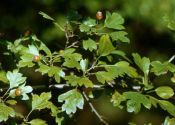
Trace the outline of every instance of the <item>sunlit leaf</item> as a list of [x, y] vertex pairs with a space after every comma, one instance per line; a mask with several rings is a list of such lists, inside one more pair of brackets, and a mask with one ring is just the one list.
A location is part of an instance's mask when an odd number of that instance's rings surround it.
[[10, 88], [12, 88], [16, 87], [25, 82], [26, 78], [27, 77], [22, 77], [22, 74], [17, 71], [19, 70], [13, 70], [13, 72], [9, 71], [8, 71], [6, 75], [8, 80], [9, 80], [10, 84]]
[[166, 99], [171, 98], [174, 94], [174, 90], [170, 87], [166, 86], [162, 86], [157, 88], [156, 87], [155, 91], [158, 96], [164, 99]]
[[20, 57], [21, 59], [18, 64], [19, 67], [27, 67], [25, 66], [29, 67], [33, 67], [35, 65], [32, 61], [33, 59], [33, 55], [31, 54], [25, 54]]
[[158, 102], [161, 108], [165, 110], [171, 114], [171, 115], [175, 117], [175, 107], [171, 102], [163, 100], [159, 100]]
[[97, 80], [102, 83], [104, 84], [106, 80], [107, 83], [107, 81], [111, 81], [116, 78], [120, 76], [122, 77], [122, 76], [126, 74], [131, 77], [137, 77], [138, 75], [136, 71], [136, 69], [135, 69], [129, 65], [129, 63], [125, 61], [121, 61], [119, 62], [114, 65], [103, 65], [103, 67], [107, 70], [105, 71], [100, 71], [96, 73]]
[[0, 103], [0, 122], [5, 121], [7, 121], [9, 117], [14, 117], [15, 115], [15, 111], [13, 110], [14, 109], [8, 106], [3, 103]]
[[135, 53], [132, 54], [132, 55], [134, 58], [134, 60], [137, 65], [144, 73], [144, 74], [148, 75], [150, 66], [150, 62], [149, 58], [143, 57], [142, 59], [139, 54]]
[[167, 61], [163, 63], [162, 63], [159, 61], [154, 61], [152, 62], [151, 63], [152, 67], [151, 71], [155, 73], [157, 75], [159, 75], [166, 74], [168, 71], [175, 72], [175, 65]]
[[45, 13], [41, 11], [38, 13], [43, 16], [43, 18], [53, 21], [54, 21], [54, 19]]
[[164, 123], [162, 124], [165, 125], [175, 125], [175, 118], [169, 118], [168, 115], [165, 119]]
[[115, 29], [120, 30], [124, 29], [123, 22], [124, 24], [124, 18], [123, 20], [122, 16], [117, 13], [112, 13], [112, 14], [109, 12], [107, 12], [106, 15], [105, 23], [105, 27]]
[[8, 83], [8, 80], [6, 76], [6, 72], [2, 70], [0, 72], [0, 81], [2, 81], [4, 83]]
[[82, 95], [75, 89], [71, 90], [58, 96], [58, 101], [60, 102], [64, 102], [64, 104], [62, 106], [62, 111], [66, 111], [67, 114], [75, 113], [77, 110], [77, 108], [82, 109], [83, 109], [84, 101], [84, 99]]
[[41, 119], [34, 119], [29, 122], [30, 124], [31, 125], [49, 125], [46, 123], [47, 122]]
[[79, 27], [81, 32], [89, 32], [90, 31], [90, 27], [84, 24], [81, 24], [80, 27]]
[[127, 100], [128, 98], [127, 105], [127, 111], [130, 112], [134, 112], [136, 113], [140, 111], [141, 105], [142, 103], [144, 107], [148, 109], [152, 108], [151, 107], [151, 103], [149, 99], [144, 95], [137, 92], [124, 92], [123, 95]]
[[29, 45], [28, 49], [29, 47], [29, 53], [33, 55], [38, 55], [39, 57], [39, 52], [37, 48], [35, 48], [37, 47], [33, 45]]
[[86, 50], [90, 49], [88, 50], [92, 51], [97, 49], [97, 47], [96, 42], [93, 40], [89, 38], [88, 40], [83, 40], [83, 48]]
[[80, 77], [73, 75], [69, 75], [71, 76], [65, 76], [65, 80], [67, 80], [67, 82], [73, 86], [78, 86], [76, 85], [83, 86], [84, 85], [86, 87], [93, 87], [93, 85], [92, 81], [85, 77]]
[[83, 24], [88, 26], [91, 27], [95, 26], [96, 24], [96, 20], [89, 18], [87, 19], [84, 21], [83, 20]]
[[49, 100], [51, 99], [51, 93], [49, 92], [47, 93], [43, 92], [43, 94], [42, 92], [40, 96], [35, 94], [32, 96], [32, 110], [40, 110], [46, 108], [50, 108], [48, 107], [52, 104], [51, 103]]
[[126, 37], [127, 33], [128, 32], [121, 31], [117, 31], [119, 32], [114, 32], [110, 33], [110, 35], [113, 41], [118, 41], [118, 40], [122, 42], [127, 42], [128, 43], [131, 41]]

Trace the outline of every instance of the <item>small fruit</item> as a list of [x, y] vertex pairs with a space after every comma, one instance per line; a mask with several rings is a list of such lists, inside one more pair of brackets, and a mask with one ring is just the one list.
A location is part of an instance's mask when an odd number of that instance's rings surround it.
[[17, 96], [21, 96], [22, 92], [20, 88], [17, 88], [15, 91], [15, 95]]
[[64, 50], [60, 50], [59, 53], [61, 55], [65, 54], [64, 53]]
[[99, 10], [96, 14], [96, 19], [98, 20], [102, 20], [103, 18], [103, 13], [100, 11]]
[[40, 60], [40, 56], [38, 55], [34, 55], [33, 58], [34, 63], [35, 62], [39, 62]]

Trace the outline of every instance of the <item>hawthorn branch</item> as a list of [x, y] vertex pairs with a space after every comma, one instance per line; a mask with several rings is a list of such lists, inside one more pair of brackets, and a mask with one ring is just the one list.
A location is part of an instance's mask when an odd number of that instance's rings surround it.
[[103, 124], [105, 125], [109, 125], [102, 117], [97, 111], [93, 105], [90, 101], [88, 97], [84, 91], [83, 94], [83, 95], [88, 103], [92, 110]]
[[[60, 89], [68, 88], [73, 87], [71, 85], [67, 84], [56, 84], [58, 85], [54, 84], [52, 85], [48, 85], [50, 86], [44, 85], [39, 85], [31, 86], [32, 88], [36, 90], [37, 89], [49, 89], [51, 88]], [[94, 84], [93, 89], [101, 89], [105, 86], [101, 85], [95, 85]], [[3, 88], [1, 88], [0, 91], [1, 92], [7, 91], [9, 88], [5, 87]]]

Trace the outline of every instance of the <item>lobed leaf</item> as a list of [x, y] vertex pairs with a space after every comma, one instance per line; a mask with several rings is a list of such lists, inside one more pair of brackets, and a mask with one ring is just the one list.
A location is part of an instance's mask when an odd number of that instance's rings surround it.
[[113, 32], [109, 34], [113, 41], [116, 41], [121, 40], [119, 41], [128, 43], [131, 41], [125, 36], [129, 33], [122, 31], [116, 31], [118, 32]]
[[142, 59], [139, 54], [135, 53], [133, 53], [132, 56], [134, 57], [134, 61], [137, 65], [144, 73], [144, 74], [148, 75], [150, 66], [150, 62], [149, 58], [143, 57]]
[[89, 49], [92, 53], [92, 51], [97, 49], [97, 46], [95, 41], [89, 38], [87, 39], [89, 40], [83, 40], [83, 47], [86, 51], [87, 50]]
[[115, 49], [111, 42], [109, 35], [106, 34], [106, 35], [101, 36], [99, 43], [98, 54], [101, 56], [106, 56], [110, 54], [111, 52], [115, 50]]
[[63, 102], [64, 100], [64, 104], [62, 106], [62, 111], [66, 111], [67, 114], [75, 113], [77, 110], [77, 108], [82, 109], [83, 109], [84, 101], [84, 99], [82, 95], [75, 89], [71, 90], [58, 96], [58, 102]]
[[10, 83], [10, 88], [13, 88], [18, 86], [26, 81], [26, 77], [22, 77], [22, 74], [17, 71], [19, 70], [13, 70], [12, 72], [10, 71], [7, 72], [6, 76], [8, 80]]
[[15, 115], [15, 111], [13, 110], [14, 109], [8, 106], [3, 103], [0, 103], [0, 122], [5, 121], [6, 121], [10, 118], [8, 117], [14, 117]]
[[124, 20], [121, 15], [120, 15], [117, 13], [112, 13], [112, 14], [109, 12], [107, 12], [106, 15], [105, 23], [105, 27], [119, 30], [125, 29], [124, 28], [123, 23], [124, 25]]
[[48, 107], [52, 104], [49, 100], [51, 99], [51, 93], [49, 92], [45, 93], [44, 91], [43, 94], [42, 92], [40, 96], [39, 96], [35, 94], [32, 96], [32, 110], [40, 110], [46, 108], [50, 108]]

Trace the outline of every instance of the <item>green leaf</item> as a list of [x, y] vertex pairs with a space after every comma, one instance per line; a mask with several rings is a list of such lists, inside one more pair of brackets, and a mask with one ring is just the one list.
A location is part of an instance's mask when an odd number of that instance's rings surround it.
[[83, 72], [84, 71], [87, 69], [87, 60], [86, 59], [82, 59], [80, 62], [80, 66]]
[[151, 63], [152, 67], [151, 71], [155, 73], [157, 75], [161, 75], [167, 73], [168, 71], [175, 72], [175, 65], [167, 61], [163, 63], [162, 63], [159, 61], [154, 61], [152, 62]]
[[89, 87], [93, 87], [93, 84], [91, 80], [90, 80], [86, 77], [79, 77], [75, 75], [71, 75], [69, 76], [65, 76], [65, 80], [67, 80], [67, 82], [73, 86], [78, 86], [76, 85], [83, 86], [83, 85], [88, 88]]
[[31, 125], [47, 125], [46, 121], [45, 121], [41, 119], [34, 119], [29, 122], [30, 124]]
[[5, 121], [7, 121], [9, 117], [14, 117], [15, 115], [15, 111], [13, 110], [14, 109], [8, 106], [3, 103], [0, 103], [0, 122]]
[[106, 82], [111, 81], [120, 76], [122, 77], [122, 76], [126, 74], [131, 77], [137, 77], [138, 75], [136, 71], [136, 69], [135, 69], [129, 65], [129, 63], [125, 61], [121, 61], [119, 62], [114, 65], [103, 65], [103, 67], [107, 70], [105, 71], [100, 71], [96, 73], [97, 80], [102, 83], [104, 84], [105, 82], [106, 80]]
[[19, 67], [27, 67], [25, 66], [29, 67], [33, 67], [35, 65], [32, 61], [33, 59], [33, 55], [31, 54], [25, 54], [20, 57], [21, 59], [18, 64]]
[[117, 13], [112, 13], [112, 14], [109, 12], [107, 12], [106, 15], [105, 23], [105, 27], [119, 30], [125, 29], [124, 28], [123, 23], [124, 25], [124, 20], [121, 15], [120, 15]]
[[141, 108], [141, 104], [136, 102], [137, 101], [130, 100], [128, 101], [127, 102], [127, 111], [129, 112], [133, 112], [138, 113], [139, 112]]
[[163, 124], [164, 125], [175, 125], [175, 118], [170, 118], [167, 116]]
[[120, 40], [121, 42], [125, 42], [129, 43], [131, 41], [125, 36], [129, 33], [123, 31], [119, 31], [117, 32], [113, 32], [109, 34], [113, 41], [117, 41]]
[[112, 102], [114, 106], [119, 107], [121, 110], [123, 107], [122, 105], [121, 107], [121, 102], [122, 102], [126, 100], [124, 96], [119, 93], [120, 92], [114, 91], [116, 92], [112, 95], [111, 102]]
[[162, 86], [157, 88], [156, 87], [155, 91], [158, 96], [164, 99], [168, 99], [171, 98], [174, 94], [174, 90], [170, 87], [166, 86]]
[[37, 46], [31, 45], [28, 46], [29, 50], [29, 53], [33, 55], [38, 55], [39, 57], [39, 52], [37, 48], [35, 47]]
[[49, 68], [48, 75], [49, 77], [53, 77], [53, 75], [57, 83], [60, 83], [60, 71], [62, 71], [60, 67], [52, 66]]
[[63, 66], [65, 66], [69, 68], [75, 68], [80, 69], [80, 65], [79, 62], [74, 59], [65, 59], [65, 63], [64, 61]]
[[111, 42], [109, 35], [106, 34], [106, 35], [101, 36], [99, 43], [99, 45], [98, 52], [100, 56], [104, 56], [109, 55], [112, 51], [116, 50], [115, 49]]
[[142, 103], [144, 107], [148, 109], [152, 108], [151, 107], [151, 103], [149, 99], [144, 95], [137, 92], [124, 92], [123, 95], [125, 98], [129, 100], [128, 102], [127, 100], [127, 111], [130, 112], [134, 112], [136, 113], [140, 111], [141, 105]]
[[0, 72], [0, 81], [2, 81], [4, 83], [8, 83], [8, 80], [6, 76], [6, 72], [2, 70]]
[[89, 40], [83, 40], [83, 47], [86, 51], [87, 50], [89, 49], [92, 53], [92, 51], [97, 49], [97, 46], [95, 41], [89, 38], [87, 39]]
[[82, 95], [75, 89], [74, 89], [72, 90], [71, 90], [67, 92], [60, 95], [59, 94], [58, 100], [59, 102], [63, 102], [64, 100], [64, 104], [62, 106], [62, 111], [66, 111], [67, 114], [75, 113], [77, 109], [77, 108], [82, 109], [83, 109], [84, 101], [84, 99]]
[[54, 19], [45, 13], [41, 11], [38, 13], [43, 16], [43, 18], [53, 21], [54, 21]]
[[175, 107], [171, 102], [163, 100], [158, 100], [158, 102], [161, 108], [165, 110], [171, 114], [171, 115], [175, 117]]
[[49, 92], [45, 93], [44, 91], [43, 94], [42, 92], [40, 96], [39, 96], [35, 94], [32, 96], [32, 110], [40, 110], [45, 108], [49, 108], [52, 103], [49, 101], [51, 98], [51, 93]]
[[64, 53], [64, 58], [67, 59], [71, 59], [76, 61], [80, 61], [82, 59], [82, 55], [78, 53], [69, 53], [71, 52], [74, 51], [72, 50], [73, 51], [70, 50], [69, 49], [70, 52], [69, 52], [68, 51], [67, 49]]
[[79, 27], [81, 32], [89, 32], [90, 31], [90, 27], [84, 24], [81, 24]]
[[149, 72], [150, 62], [149, 58], [143, 57], [142, 59], [139, 54], [135, 53], [133, 53], [132, 56], [134, 57], [134, 61], [137, 65], [144, 73], [144, 74], [148, 75]]
[[125, 52], [124, 52], [120, 50], [115, 50], [110, 54], [115, 54], [121, 56], [122, 57], [129, 62], [131, 62], [131, 60], [126, 56]]
[[83, 21], [83, 24], [89, 27], [92, 27], [96, 25], [96, 20], [89, 18], [87, 20]]
[[15, 100], [7, 100], [6, 103], [12, 105], [13, 105], [17, 104], [17, 101]]
[[9, 71], [7, 72], [6, 76], [10, 83], [10, 88], [13, 88], [18, 86], [26, 81], [26, 77], [22, 77], [22, 74], [17, 71], [19, 70], [13, 70], [13, 72]]
[[46, 65], [42, 64], [38, 65], [41, 66], [37, 69], [35, 70], [39, 72], [43, 75], [46, 74], [47, 74], [50, 69], [50, 67]]

